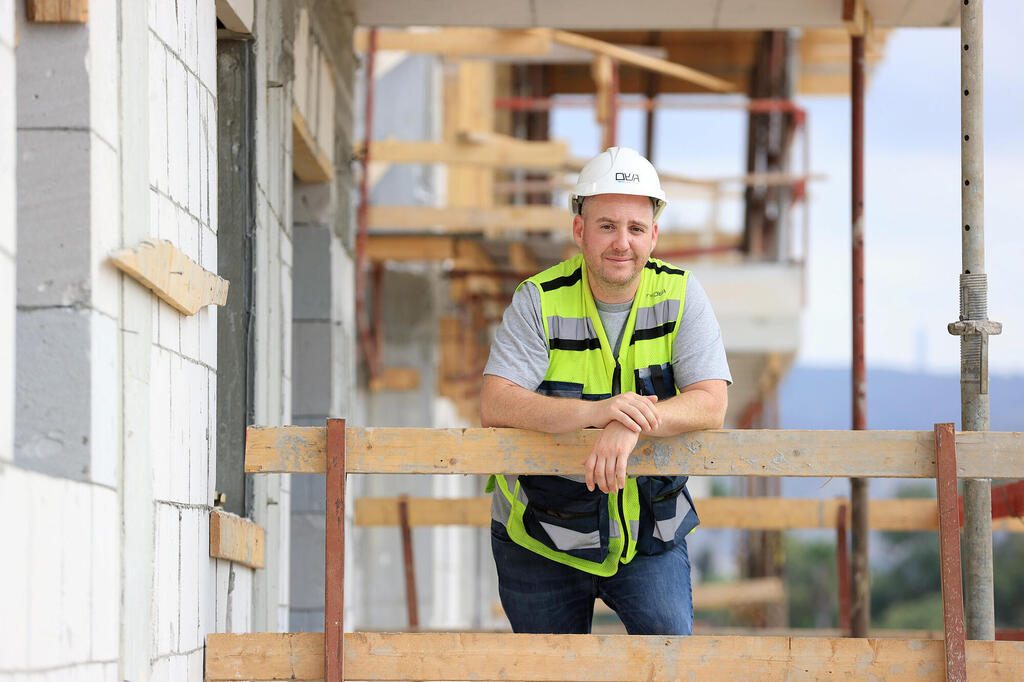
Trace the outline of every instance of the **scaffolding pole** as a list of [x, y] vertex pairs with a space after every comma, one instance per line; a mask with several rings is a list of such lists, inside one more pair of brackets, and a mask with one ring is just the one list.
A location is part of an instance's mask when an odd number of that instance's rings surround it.
[[[962, 268], [959, 279], [960, 299], [960, 320], [949, 325], [950, 333], [961, 336], [961, 421], [963, 431], [987, 431], [989, 427], [988, 362], [988, 335], [1000, 333], [1002, 326], [987, 319], [987, 278], [984, 259], [983, 90], [982, 0], [964, 0], [961, 6], [961, 64]], [[995, 636], [991, 515], [991, 479], [964, 479], [964, 529], [966, 592], [966, 637], [975, 640], [993, 640]]]
[[[853, 35], [851, 39], [851, 138], [852, 314], [852, 426], [853, 430], [866, 430], [866, 373], [864, 347], [864, 224], [863, 220], [864, 198], [864, 35]], [[870, 624], [870, 603], [868, 549], [868, 479], [851, 478], [851, 501], [852, 589], [850, 625], [852, 637], [867, 637]]]

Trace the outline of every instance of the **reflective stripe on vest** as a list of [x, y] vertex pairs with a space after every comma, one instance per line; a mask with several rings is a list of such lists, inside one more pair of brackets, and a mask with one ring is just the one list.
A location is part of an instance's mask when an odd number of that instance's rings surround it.
[[[646, 264], [622, 336], [618, 357], [614, 357], [589, 287], [587, 270], [581, 254], [530, 278], [540, 292], [541, 314], [549, 350], [549, 367], [536, 392], [551, 396], [595, 400], [630, 391], [667, 398], [677, 393], [671, 366], [672, 349], [684, 305], [687, 272], [651, 258]], [[585, 507], [590, 504], [580, 492], [581, 483], [555, 477], [516, 477], [513, 490], [505, 476], [492, 476], [487, 489], [497, 486], [513, 508], [505, 524], [510, 538], [518, 544], [552, 560], [604, 577], [615, 573], [620, 563], [627, 563], [636, 555], [641, 514], [641, 496], [636, 478], [628, 477], [626, 486], [619, 494], [597, 495], [598, 502], [592, 515], [542, 507], [562, 484], [568, 497]], [[673, 477], [669, 498], [659, 503], [659, 516], [664, 517], [667, 505], [674, 501], [675, 513], [659, 519], [650, 508], [646, 536], [670, 545], [688, 517], [690, 529], [697, 521], [684, 488], [685, 477]], [[522, 479], [547, 479], [542, 489], [527, 488]], [[649, 499], [651, 486], [665, 483], [643, 483]], [[606, 548], [602, 560], [592, 560]], [[531, 494], [540, 496], [531, 506]], [[639, 482], [655, 479], [640, 477]]]

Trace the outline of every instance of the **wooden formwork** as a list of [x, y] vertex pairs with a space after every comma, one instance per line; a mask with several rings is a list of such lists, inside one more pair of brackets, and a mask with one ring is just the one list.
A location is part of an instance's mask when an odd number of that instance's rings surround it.
[[[973, 680], [1020, 679], [1024, 676], [1024, 642], [963, 641], [962, 600], [956, 600], [960, 575], [944, 570], [946, 641], [911, 639], [697, 636], [553, 635], [466, 633], [343, 633], [345, 480], [347, 473], [509, 473], [554, 474], [575, 472], [597, 435], [590, 431], [555, 436], [513, 429], [405, 429], [345, 428], [343, 420], [328, 420], [327, 427], [250, 428], [246, 448], [246, 470], [251, 473], [327, 473], [325, 633], [210, 634], [207, 638], [206, 673], [207, 680], [458, 680], [672, 680], [686, 677], [771, 680], [837, 677], [853, 679], [962, 679], [965, 673]], [[1024, 434], [991, 432], [953, 433], [951, 425], [937, 425], [935, 432], [891, 431], [709, 431], [641, 441], [631, 459], [629, 474], [938, 478], [944, 566], [958, 557], [955, 486], [956, 477], [1024, 478]]]

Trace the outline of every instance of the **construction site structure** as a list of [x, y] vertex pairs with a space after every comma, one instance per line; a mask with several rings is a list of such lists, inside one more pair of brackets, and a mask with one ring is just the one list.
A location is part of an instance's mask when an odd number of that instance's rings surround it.
[[[487, 659], [504, 634], [436, 634], [412, 641], [352, 632], [407, 627], [483, 631], [503, 628], [486, 530], [479, 523], [420, 524], [417, 498], [478, 498], [498, 437], [541, 451], [561, 442], [520, 432], [475, 431], [476, 402], [490, 334], [518, 281], [567, 254], [569, 215], [561, 200], [581, 161], [552, 135], [552, 109], [586, 107], [597, 123], [593, 152], [620, 140], [620, 111], [644, 110], [646, 154], [659, 164], [658, 116], [663, 107], [720, 108], [747, 116], [746, 168], [730, 177], [661, 169], [671, 201], [690, 202], [707, 216], [698, 226], [665, 221], [657, 255], [699, 272], [721, 323], [734, 378], [726, 431], [681, 437], [671, 445], [682, 474], [738, 477], [736, 495], [770, 497], [745, 512], [763, 522], [719, 521], [751, 533], [743, 583], [702, 596], [705, 604], [764, 603], [759, 622], [781, 628], [778, 531], [799, 527], [882, 526], [863, 503], [769, 518], [780, 475], [809, 475], [797, 465], [830, 451], [813, 475], [933, 477], [956, 449], [962, 467], [944, 471], [942, 502], [926, 510], [901, 508], [908, 527], [946, 530], [944, 557], [953, 557], [955, 478], [1023, 478], [1019, 435], [911, 432], [795, 434], [775, 431], [775, 392], [797, 350], [807, 254], [807, 197], [813, 186], [805, 113], [793, 100], [800, 94], [849, 94], [851, 54], [862, 48], [867, 70], [882, 57], [888, 28], [955, 25], [979, 0], [695, 2], [682, 13], [674, 3], [595, 4], [582, 14], [570, 3], [422, 3], [393, 0], [0, 0], [0, 540], [7, 558], [0, 569], [0, 680], [340, 679], [350, 653], [370, 652], [345, 674], [358, 679], [570, 678], [550, 649], [568, 641], [540, 638], [516, 646], [544, 653], [533, 668], [504, 672]], [[1016, 642], [965, 642], [946, 631], [947, 651], [938, 642], [770, 638], [571, 640], [592, 663], [574, 672], [578, 679], [672, 678], [714, 654], [706, 675], [750, 674], [751, 656], [780, 678], [816, 660], [817, 672], [896, 674], [894, 666], [940, 674], [950, 660], [986, 678], [1024, 676], [1024, 648]], [[990, 639], [991, 529], [1020, 531], [1012, 520], [992, 521], [983, 482], [967, 497], [969, 620], [979, 639]], [[987, 311], [966, 293], [959, 328], [973, 353], [964, 389], [975, 415], [987, 386]], [[358, 500], [408, 494], [387, 523], [361, 521]], [[865, 543], [854, 540], [854, 586], [854, 603], [866, 598]], [[772, 438], [792, 447], [794, 465], [763, 457]], [[972, 232], [964, 267], [979, 275], [980, 229]], [[385, 667], [376, 652], [412, 643], [395, 668]], [[462, 667], [444, 669], [431, 653], [451, 649]], [[880, 449], [896, 454], [876, 464], [853, 455]], [[574, 458], [592, 434], [575, 434], [566, 450]], [[742, 206], [740, 224], [724, 224], [728, 205]], [[980, 122], [980, 109], [967, 108], [964, 120]], [[680, 455], [697, 442], [708, 455]], [[668, 645], [685, 653], [665, 664]], [[985, 290], [975, 277], [964, 290]]]

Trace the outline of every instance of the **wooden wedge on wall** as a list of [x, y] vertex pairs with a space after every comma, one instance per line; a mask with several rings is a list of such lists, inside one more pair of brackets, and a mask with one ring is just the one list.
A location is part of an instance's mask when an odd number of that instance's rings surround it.
[[187, 315], [193, 315], [209, 304], [226, 305], [229, 282], [204, 269], [176, 247], [169, 241], [152, 239], [143, 241], [133, 247], [119, 250], [112, 253], [109, 258], [114, 265], [150, 289], [174, 308]]

